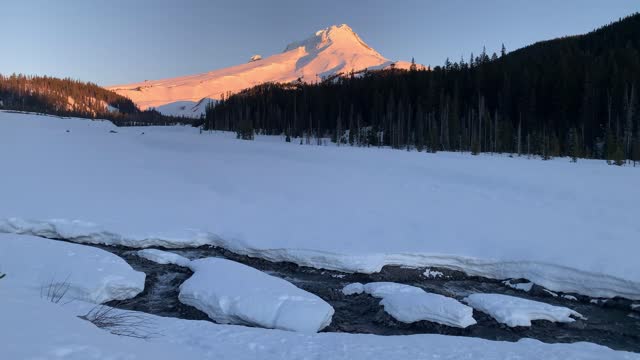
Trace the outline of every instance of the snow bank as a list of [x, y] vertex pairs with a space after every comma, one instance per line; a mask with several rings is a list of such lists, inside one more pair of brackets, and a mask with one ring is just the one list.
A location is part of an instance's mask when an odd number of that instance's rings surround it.
[[67, 290], [62, 301], [78, 299], [96, 303], [101, 303], [113, 300], [122, 300], [134, 297], [144, 290], [145, 274], [134, 270], [122, 259], [106, 251], [91, 247], [59, 241], [27, 236], [0, 234], [0, 269], [7, 274], [0, 286], [24, 289], [33, 294], [46, 297], [50, 285]]
[[173, 253], [165, 251], [154, 249], [144, 249], [136, 252], [136, 255], [150, 261], [160, 264], [171, 264], [183, 267], [189, 267], [191, 262], [192, 261], [180, 255]]
[[223, 359], [246, 360], [254, 359], [271, 360], [303, 359], [368, 360], [375, 359], [396, 360], [434, 358], [457, 360], [469, 359], [480, 360], [512, 359], [529, 360], [543, 359], [548, 360], [582, 359], [587, 360], [640, 360], [640, 355], [626, 352], [617, 352], [602, 346], [588, 343], [562, 344], [547, 344], [527, 339], [515, 343], [491, 341], [475, 338], [436, 335], [388, 336], [334, 333], [307, 334], [284, 331], [215, 324], [207, 321], [196, 321], [161, 317], [140, 313], [135, 314], [146, 318], [158, 334], [147, 340], [115, 336], [76, 316], [85, 314], [90, 306], [80, 307], [74, 302], [64, 307], [31, 297], [18, 297], [0, 282], [0, 340], [0, 359], [53, 359], [76, 360], [98, 359], [121, 360], [166, 360], [185, 359], [214, 360]]
[[[188, 348], [200, 355], [196, 357], [182, 356], [186, 359], [232, 359], [236, 360], [251, 359], [273, 360], [294, 359], [368, 360], [374, 359], [395, 360], [417, 359], [478, 360], [500, 360], [504, 359], [535, 360], [541, 359], [554, 360], [578, 359], [583, 360], [632, 360], [640, 359], [640, 355], [626, 352], [617, 352], [602, 346], [588, 343], [560, 344], [546, 344], [536, 340], [524, 339], [517, 342], [491, 341], [477, 338], [449, 336], [430, 334], [403, 336], [381, 336], [366, 334], [328, 333], [309, 334], [229, 325], [220, 325], [206, 321], [194, 321], [145, 315], [152, 322], [154, 327], [161, 336], [148, 340], [152, 344], [159, 343], [171, 345], [178, 349]], [[79, 314], [86, 310], [82, 309]]]
[[190, 267], [195, 273], [180, 286], [179, 298], [181, 302], [195, 307], [204, 312], [215, 321], [223, 323], [246, 324], [269, 328], [305, 332], [317, 332], [330, 324], [334, 310], [330, 305], [315, 295], [300, 289], [285, 280], [272, 276], [245, 265], [225, 259], [215, 258], [208, 258], [191, 261]]
[[603, 161], [582, 160], [573, 165], [566, 159], [543, 161], [497, 156], [448, 153], [431, 154], [364, 148], [302, 146], [284, 142], [278, 137], [259, 137], [253, 142], [239, 141], [230, 133], [198, 134], [198, 130], [186, 127], [124, 128], [110, 135], [111, 123], [0, 112], [0, 161], [4, 168], [0, 198], [0, 231], [57, 237], [79, 242], [118, 244], [142, 248], [158, 246], [170, 248], [211, 244], [242, 254], [274, 261], [290, 261], [302, 265], [345, 271], [376, 272], [386, 265], [446, 268], [497, 279], [522, 278], [551, 290], [603, 298], [618, 296], [640, 300], [640, 267], [635, 256], [640, 250], [637, 215], [640, 211], [640, 195], [635, 186], [640, 182], [640, 168], [607, 166]]
[[402, 322], [409, 323], [425, 320], [449, 326], [464, 328], [477, 323], [473, 318], [473, 309], [453, 299], [437, 294], [428, 293], [421, 288], [392, 282], [375, 282], [363, 285], [359, 283], [350, 284], [344, 287], [342, 291], [345, 295], [350, 295], [364, 292], [378, 298], [382, 299], [380, 304], [384, 306], [385, 311], [397, 320]]
[[54, 359], [77, 360], [102, 359], [117, 360], [148, 360], [202, 359], [202, 355], [185, 346], [178, 347], [161, 341], [151, 342], [127, 337], [115, 336], [104, 330], [98, 328], [88, 321], [80, 319], [73, 311], [34, 296], [26, 296], [6, 287], [2, 280], [0, 284], [0, 342], [0, 359], [10, 360], [31, 359]]
[[[155, 332], [146, 340], [116, 336], [77, 317], [87, 313], [94, 305], [75, 301], [64, 306], [49, 303], [30, 290], [40, 285], [34, 278], [26, 277], [18, 281], [9, 280], [17, 274], [12, 266], [6, 278], [0, 280], [0, 359], [54, 359], [77, 360], [98, 359], [125, 360], [152, 359], [156, 360], [191, 359], [207, 360], [228, 359], [240, 360], [259, 359], [267, 360], [308, 359], [359, 360], [382, 359], [389, 360], [422, 359], [426, 356], [451, 360], [474, 359], [482, 360], [509, 359], [533, 360], [542, 358], [549, 360], [582, 359], [638, 360], [640, 355], [624, 352], [617, 352], [602, 346], [586, 343], [564, 344], [545, 344], [538, 341], [525, 339], [515, 343], [491, 341], [475, 338], [436, 335], [384, 336], [334, 333], [307, 334], [284, 331], [215, 324], [208, 321], [195, 321], [161, 317], [135, 312]], [[74, 249], [82, 246], [62, 243]], [[95, 266], [82, 267], [89, 272]], [[114, 315], [124, 312], [115, 308]], [[4, 243], [6, 236], [2, 236], [0, 243]]]
[[498, 321], [511, 327], [522, 326], [531, 326], [531, 320], [546, 320], [554, 322], [571, 322], [575, 321], [572, 317], [582, 318], [582, 315], [577, 312], [565, 307], [552, 306], [548, 304], [530, 300], [501, 294], [472, 294], [463, 300], [475, 309], [486, 313]]

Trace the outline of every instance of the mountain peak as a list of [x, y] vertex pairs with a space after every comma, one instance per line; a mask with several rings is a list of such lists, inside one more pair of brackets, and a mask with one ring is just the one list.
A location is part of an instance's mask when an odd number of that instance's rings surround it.
[[111, 87], [117, 93], [128, 97], [143, 109], [153, 107], [166, 114], [189, 116], [199, 116], [204, 110], [202, 99], [219, 99], [225, 94], [234, 93], [253, 86], [267, 82], [290, 82], [300, 80], [306, 82], [315, 82], [327, 77], [354, 71], [381, 69], [393, 65], [397, 68], [409, 68], [410, 62], [392, 62], [370, 47], [346, 23], [327, 27], [312, 34], [307, 39], [289, 44], [284, 52], [260, 59], [255, 55], [250, 62], [201, 74]]
[[298, 48], [303, 47], [308, 51], [313, 50], [319, 50], [333, 44], [338, 43], [346, 45], [358, 45], [362, 46], [368, 50], [374, 51], [371, 47], [366, 44], [351, 27], [346, 24], [342, 24], [340, 25], [333, 25], [317, 31], [310, 37], [304, 40], [291, 43], [285, 48], [284, 52], [290, 51]]
[[320, 30], [316, 32], [316, 36], [321, 36], [324, 34], [334, 33], [343, 32], [351, 34], [357, 36], [357, 35], [353, 30], [353, 29], [346, 24], [343, 24], [339, 25], [333, 25], [329, 27]]

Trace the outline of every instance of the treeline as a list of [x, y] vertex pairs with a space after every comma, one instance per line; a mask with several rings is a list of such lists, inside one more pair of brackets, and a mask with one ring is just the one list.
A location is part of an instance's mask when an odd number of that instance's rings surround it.
[[208, 129], [237, 131], [239, 137], [250, 138], [256, 133], [275, 135], [284, 134], [288, 140], [311, 144], [326, 136], [338, 144], [350, 144], [356, 146], [387, 146], [398, 149], [425, 151], [447, 151], [492, 152], [536, 155], [546, 159], [559, 156], [606, 159], [620, 165], [627, 160], [640, 161], [640, 114], [638, 101], [640, 94], [640, 15], [636, 14], [582, 36], [569, 37], [538, 43], [508, 54], [503, 46], [501, 54], [488, 54], [484, 51], [478, 56], [453, 62], [449, 61], [431, 71], [422, 71], [413, 67], [411, 71], [391, 70], [350, 74], [317, 84], [264, 84], [229, 97], [208, 108], [204, 126]]
[[0, 109], [43, 113], [61, 116], [108, 119], [120, 126], [159, 125], [169, 125], [181, 123], [194, 123], [192, 119], [165, 116], [156, 111], [140, 111], [130, 99], [91, 83], [87, 83], [67, 78], [63, 79], [44, 76], [29, 76], [18, 74], [7, 76], [0, 74]]

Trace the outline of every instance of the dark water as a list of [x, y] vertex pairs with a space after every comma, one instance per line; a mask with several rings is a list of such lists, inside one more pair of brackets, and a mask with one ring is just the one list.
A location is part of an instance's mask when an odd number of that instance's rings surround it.
[[[437, 278], [428, 278], [423, 275], [425, 269], [406, 268], [394, 266], [384, 267], [381, 272], [374, 274], [344, 273], [298, 266], [291, 263], [276, 263], [235, 254], [220, 248], [210, 247], [167, 250], [192, 259], [211, 257], [221, 257], [237, 261], [286, 280], [305, 290], [315, 294], [331, 304], [335, 310], [332, 322], [324, 331], [331, 332], [366, 333], [383, 335], [442, 334], [476, 337], [494, 340], [516, 341], [522, 338], [531, 338], [550, 343], [587, 341], [607, 346], [614, 349], [640, 352], [640, 313], [630, 311], [630, 301], [623, 299], [615, 299], [604, 302], [592, 303], [590, 298], [573, 294], [578, 300], [570, 300], [553, 296], [537, 285], [529, 293], [509, 288], [500, 281], [477, 277], [470, 277], [461, 272], [431, 268], [442, 272], [444, 276]], [[533, 326], [512, 328], [500, 324], [484, 313], [474, 311], [474, 317], [478, 323], [465, 329], [454, 328], [426, 321], [405, 324], [394, 319], [385, 312], [377, 299], [365, 294], [346, 296], [340, 292], [345, 285], [355, 282], [367, 283], [377, 281], [391, 281], [420, 287], [428, 291], [460, 300], [471, 293], [497, 293], [517, 296], [556, 305], [568, 307], [584, 315], [588, 320], [577, 319], [574, 323], [556, 323], [545, 321], [534, 321]], [[147, 276], [145, 291], [133, 299], [110, 304], [120, 308], [136, 310], [163, 316], [202, 320], [208, 320], [207, 315], [192, 307], [181, 304], [178, 300], [178, 286], [192, 274], [190, 270], [173, 265], [160, 265], [136, 256], [135, 250], [119, 247], [99, 246], [122, 257], [135, 269], [145, 272]]]

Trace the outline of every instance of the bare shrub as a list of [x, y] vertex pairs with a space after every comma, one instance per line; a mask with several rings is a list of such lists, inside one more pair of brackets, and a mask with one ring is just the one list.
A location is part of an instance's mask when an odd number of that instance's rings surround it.
[[158, 334], [153, 332], [153, 327], [151, 321], [143, 314], [135, 312], [121, 310], [105, 305], [97, 305], [86, 314], [79, 317], [92, 323], [99, 328], [106, 330], [115, 335], [144, 339], [148, 339]]
[[[41, 287], [40, 294], [41, 298], [45, 299], [53, 303], [57, 304], [61, 302], [65, 297], [70, 288], [69, 275], [66, 277], [64, 281], [60, 282], [53, 280], [51, 280], [48, 284]], [[65, 304], [70, 302], [73, 300], [69, 300]]]

